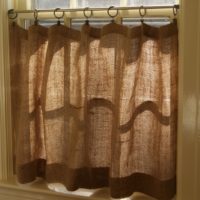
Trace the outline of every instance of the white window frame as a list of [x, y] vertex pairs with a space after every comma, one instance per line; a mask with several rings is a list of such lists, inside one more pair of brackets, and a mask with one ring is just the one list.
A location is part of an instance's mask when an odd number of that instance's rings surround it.
[[[179, 98], [178, 127], [178, 142], [177, 165], [177, 191], [176, 200], [198, 200], [200, 197], [200, 192], [199, 188], [200, 182], [200, 102], [200, 18], [200, 4], [199, 0], [187, 1], [189, 0], [181, 0], [180, 4], [179, 23]], [[13, 176], [12, 140], [11, 127], [10, 93], [9, 53], [9, 47], [7, 11], [9, 8], [22, 9], [30, 8], [30, 1], [24, 0], [8, 0], [10, 1], [0, 0], [0, 199], [9, 200], [51, 200], [55, 199], [59, 200], [76, 199], [89, 199], [89, 197], [84, 197], [72, 195], [66, 195], [59, 193], [53, 192], [45, 188], [43, 184], [36, 184], [36, 186], [24, 187], [17, 185]], [[138, 14], [126, 11], [125, 11], [120, 14], [123, 16], [133, 16]], [[70, 15], [72, 18], [81, 17], [83, 13], [75, 13]], [[104, 15], [101, 11], [97, 16], [102, 17]], [[66, 22], [67, 26], [69, 16], [65, 16]], [[121, 0], [121, 2], [125, 5], [126, 0]], [[91, 199], [103, 199], [105, 198], [96, 198], [92, 197]], [[22, 24], [24, 17], [21, 17]]]

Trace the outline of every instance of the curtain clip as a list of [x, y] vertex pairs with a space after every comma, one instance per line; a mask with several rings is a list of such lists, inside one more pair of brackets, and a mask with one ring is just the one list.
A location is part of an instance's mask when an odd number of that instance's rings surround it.
[[61, 12], [60, 10], [62, 10], [60, 8], [56, 8], [54, 11], [54, 17], [58, 19], [57, 24], [58, 25], [60, 25], [60, 19], [64, 17], [64, 11], [62, 11], [62, 14], [61, 16], [57, 16], [56, 12]]
[[35, 18], [34, 24], [37, 25], [38, 25], [38, 10], [36, 8], [34, 11], [34, 20]]
[[[113, 6], [110, 6], [107, 10], [107, 14], [108, 14], [110, 18], [112, 18], [111, 22], [114, 22], [114, 18], [118, 15], [119, 12], [120, 11]], [[114, 8], [116, 11], [116, 12], [113, 16], [110, 12], [110, 10]]]
[[139, 14], [141, 18], [141, 23], [145, 22], [144, 21], [144, 16], [145, 16], [147, 12], [145, 7], [144, 6], [140, 6], [139, 10]]
[[[89, 20], [88, 19], [92, 17], [93, 13], [93, 11], [88, 8], [90, 7], [85, 7], [87, 8], [84, 8], [83, 12], [84, 16], [86, 19], [85, 24], [89, 25], [87, 24], [89, 24]], [[86, 14], [88, 10], [89, 12], [90, 10], [90, 14], [88, 15]]]
[[9, 9], [11, 10], [8, 10], [8, 18], [11, 20], [13, 20], [12, 24], [15, 25], [15, 21], [14, 20], [18, 17], [18, 13], [13, 9]]

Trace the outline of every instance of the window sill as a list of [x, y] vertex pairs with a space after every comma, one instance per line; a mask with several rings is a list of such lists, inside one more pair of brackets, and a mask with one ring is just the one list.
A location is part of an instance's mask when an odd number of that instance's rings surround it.
[[[47, 188], [47, 187], [44, 181], [37, 181], [37, 183], [28, 184], [23, 185], [16, 183], [15, 178], [12, 179], [4, 182], [0, 182], [0, 199], [9, 200], [63, 200], [83, 200], [85, 199], [90, 200], [88, 199], [95, 200], [102, 200], [111, 199], [109, 195], [109, 190], [106, 188], [99, 189], [95, 190], [92, 190], [80, 189], [74, 192], [70, 192], [66, 190], [61, 186], [56, 184], [49, 184], [49, 188], [55, 189], [55, 191], [62, 191], [60, 192], [55, 192]], [[143, 194], [139, 193], [135, 193], [135, 194], [128, 198], [124, 198], [120, 200], [155, 200], [155, 199]]]

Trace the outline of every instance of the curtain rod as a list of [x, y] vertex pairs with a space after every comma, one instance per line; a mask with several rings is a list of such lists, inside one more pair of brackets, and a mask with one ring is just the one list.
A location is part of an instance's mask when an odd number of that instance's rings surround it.
[[[180, 8], [179, 4], [174, 4], [176, 5], [171, 5], [155, 6], [143, 6], [127, 7], [113, 7], [112, 5], [112, 10], [130, 10], [147, 9], [171, 9], [169, 8], [176, 9], [176, 10]], [[72, 8], [64, 9], [60, 8], [58, 12], [70, 12], [85, 11], [86, 9], [86, 8]], [[10, 9], [12, 10], [8, 10], [8, 16], [9, 14], [18, 13], [34, 13], [35, 11], [36, 10], [16, 10]], [[109, 9], [104, 7], [100, 8], [92, 8], [88, 7], [87, 6], [87, 11], [105, 11]], [[54, 9], [40, 9], [36, 11], [38, 12], [53, 12], [56, 10]]]

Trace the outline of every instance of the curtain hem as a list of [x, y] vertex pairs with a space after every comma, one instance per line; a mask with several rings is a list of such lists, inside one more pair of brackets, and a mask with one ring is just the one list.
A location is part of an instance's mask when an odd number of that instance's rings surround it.
[[21, 166], [17, 170], [17, 174], [18, 180], [21, 184], [34, 181], [38, 177], [45, 178], [46, 182], [53, 183], [58, 182], [63, 184], [69, 191], [74, 191], [80, 188], [93, 189], [104, 187], [110, 187], [110, 194], [112, 198], [123, 198], [131, 196], [135, 192], [140, 192], [151, 196], [157, 199], [164, 200], [168, 200], [173, 198], [176, 192], [176, 178], [175, 176], [170, 179], [166, 180], [160, 180], [154, 177], [147, 174], [141, 173], [134, 173], [129, 176], [125, 177], [115, 178], [109, 176], [109, 167], [97, 167], [99, 168], [86, 167], [75, 169], [70, 168], [63, 164], [52, 164], [46, 165], [46, 160], [39, 159]]

